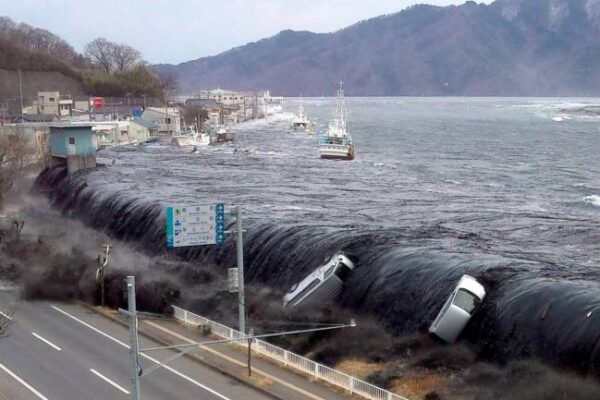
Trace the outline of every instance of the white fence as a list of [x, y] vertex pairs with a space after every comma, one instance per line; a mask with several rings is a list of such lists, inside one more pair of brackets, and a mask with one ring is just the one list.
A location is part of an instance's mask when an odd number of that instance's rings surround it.
[[[368, 399], [377, 400], [409, 400], [407, 399], [344, 373], [315, 362], [309, 359], [290, 352], [261, 340], [255, 340], [253, 346], [253, 350], [262, 355], [277, 361], [288, 367], [298, 370], [318, 379], [322, 380], [346, 390], [352, 394], [356, 394]], [[242, 333], [226, 326], [175, 306], [173, 306], [175, 318], [186, 323], [209, 330], [213, 334], [226, 339], [237, 339], [245, 337]], [[242, 346], [246, 347], [246, 340], [234, 342]]]

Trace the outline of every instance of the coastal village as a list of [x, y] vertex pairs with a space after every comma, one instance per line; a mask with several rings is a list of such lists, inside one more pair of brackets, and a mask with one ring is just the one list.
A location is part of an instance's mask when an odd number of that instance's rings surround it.
[[30, 105], [23, 106], [20, 113], [8, 113], [6, 109], [1, 109], [2, 117], [0, 123], [4, 134], [23, 132], [29, 140], [35, 142], [38, 154], [43, 154], [50, 148], [50, 165], [66, 161], [70, 172], [95, 166], [95, 152], [106, 147], [149, 143], [154, 142], [172, 144], [178, 146], [196, 146], [211, 145], [233, 141], [235, 137], [226, 129], [230, 125], [265, 117], [282, 110], [283, 98], [272, 96], [268, 90], [244, 92], [216, 88], [187, 94], [177, 94], [172, 91], [162, 105], [145, 97], [135, 98], [80, 97], [62, 94], [58, 91], [42, 91], [29, 101]]

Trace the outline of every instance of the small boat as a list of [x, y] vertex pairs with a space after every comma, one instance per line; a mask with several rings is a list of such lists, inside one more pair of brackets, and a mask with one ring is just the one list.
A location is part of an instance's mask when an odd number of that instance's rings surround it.
[[305, 112], [303, 104], [300, 104], [297, 115], [295, 115], [291, 125], [292, 130], [297, 131], [297, 130], [312, 131], [312, 123]]
[[340, 82], [340, 88], [337, 92], [337, 96], [330, 120], [328, 128], [325, 134], [320, 138], [318, 150], [321, 159], [353, 160], [355, 155], [355, 151], [351, 136], [347, 131], [347, 116], [343, 88], [342, 89], [343, 82]]
[[354, 263], [343, 254], [339, 253], [333, 256], [327, 263], [319, 267], [304, 279], [300, 282], [293, 285], [283, 299], [283, 304], [284, 308], [290, 308], [298, 306], [315, 305], [320, 306], [332, 301], [341, 293], [344, 282], [351, 271], [355, 269]]
[[429, 328], [429, 332], [435, 335], [448, 343], [454, 343], [472, 316], [475, 310], [485, 297], [486, 293], [485, 289], [475, 278], [464, 274]]
[[195, 134], [188, 135], [174, 136], [172, 139], [172, 144], [181, 147], [186, 147], [190, 146], [199, 147], [208, 146], [210, 143], [210, 139], [207, 134], [199, 133], [200, 134], [193, 133]]

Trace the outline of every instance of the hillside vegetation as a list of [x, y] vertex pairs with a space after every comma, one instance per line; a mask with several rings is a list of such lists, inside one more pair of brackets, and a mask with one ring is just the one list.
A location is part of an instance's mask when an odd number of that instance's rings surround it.
[[[59, 90], [64, 93], [76, 95], [82, 92], [88, 95], [118, 97], [146, 95], [157, 98], [162, 97], [162, 85], [158, 76], [148, 67], [138, 51], [126, 45], [113, 43], [101, 38], [96, 39], [88, 44], [84, 54], [79, 53], [63, 39], [45, 30], [32, 27], [26, 24], [18, 24], [6, 17], [0, 17], [0, 70], [13, 71], [20, 70], [24, 72], [22, 80], [27, 80], [27, 73], [36, 72], [48, 73], [48, 82], [42, 82], [42, 85], [23, 83], [27, 88], [23, 97], [34, 95], [38, 90]], [[9, 98], [19, 97], [18, 88], [14, 83], [10, 85], [0, 85], [0, 97]], [[68, 78], [67, 81], [75, 81], [82, 90], [73, 90], [73, 83], [63, 86], [60, 81], [52, 83], [52, 75], [57, 73]]]

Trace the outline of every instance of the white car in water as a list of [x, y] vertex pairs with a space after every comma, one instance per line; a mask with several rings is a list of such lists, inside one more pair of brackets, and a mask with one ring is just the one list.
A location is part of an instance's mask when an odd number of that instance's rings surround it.
[[473, 312], [485, 297], [486, 293], [485, 288], [474, 278], [468, 275], [464, 275], [460, 280], [434, 321], [429, 328], [429, 332], [437, 336], [448, 343], [454, 343], [472, 316]]
[[299, 283], [294, 284], [289, 291], [283, 298], [283, 306], [291, 308], [301, 305], [323, 305], [335, 299], [342, 292], [343, 283], [349, 274], [355, 267], [352, 261], [342, 254], [338, 253], [331, 258], [329, 262], [319, 267]]

